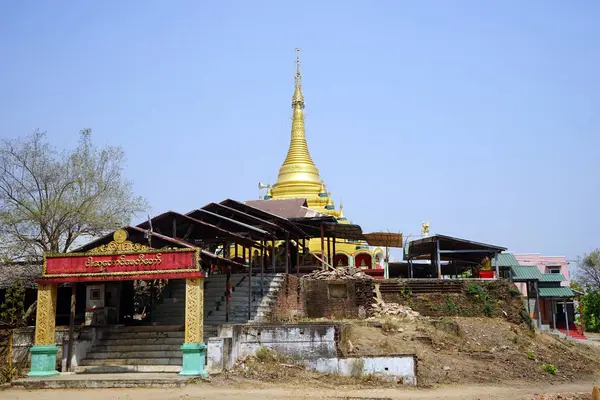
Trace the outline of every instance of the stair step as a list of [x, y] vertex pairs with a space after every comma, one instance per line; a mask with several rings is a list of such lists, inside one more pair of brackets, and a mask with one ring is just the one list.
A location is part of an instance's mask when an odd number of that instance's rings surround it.
[[80, 374], [110, 373], [136, 372], [143, 373], [176, 373], [181, 372], [183, 366], [179, 365], [117, 365], [95, 366], [87, 366], [81, 365], [74, 368], [75, 373]]
[[92, 353], [99, 352], [120, 352], [153, 351], [180, 351], [180, 349], [182, 342], [178, 341], [177, 343], [169, 344], [141, 344], [143, 343], [137, 344], [123, 345], [119, 344], [109, 345], [94, 345], [91, 351]]
[[86, 360], [99, 359], [124, 359], [128, 360], [133, 359], [153, 359], [174, 358], [178, 358], [183, 356], [181, 350], [176, 350], [172, 351], [170, 350], [168, 351], [127, 351], [115, 352], [111, 351], [107, 352], [92, 352], [87, 354]]
[[92, 366], [104, 366], [113, 365], [113, 366], [124, 365], [182, 365], [183, 356], [179, 357], [165, 358], [146, 358], [124, 359], [116, 358], [94, 359], [89, 359], [87, 358], [81, 361], [81, 365]]
[[185, 331], [169, 331], [167, 332], [128, 332], [122, 333], [110, 332], [106, 332], [102, 335], [102, 339], [135, 339], [142, 340], [149, 339], [172, 338], [180, 338], [184, 337]]
[[184, 331], [185, 329], [184, 324], [176, 324], [174, 325], [153, 325], [131, 326], [112, 326], [101, 328], [99, 329], [101, 333], [116, 333], [121, 334], [128, 333], [167, 332], [175, 332]]
[[182, 337], [169, 338], [165, 338], [145, 339], [142, 341], [138, 338], [120, 338], [116, 338], [108, 339], [102, 339], [98, 340], [95, 346], [120, 346], [118, 345], [127, 346], [132, 346], [139, 345], [143, 342], [143, 345], [177, 345], [181, 346], [183, 343]]

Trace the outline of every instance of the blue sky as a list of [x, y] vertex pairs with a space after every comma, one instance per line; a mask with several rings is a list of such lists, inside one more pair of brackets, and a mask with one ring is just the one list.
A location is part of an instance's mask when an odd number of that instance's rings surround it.
[[47, 131], [51, 140], [61, 147], [75, 146], [79, 129], [91, 127], [96, 143], [121, 145], [128, 155], [127, 176], [134, 181], [135, 191], [149, 199], [154, 214], [170, 209], [182, 212], [229, 197], [241, 200], [256, 199], [258, 180], [274, 183], [289, 142], [295, 47], [302, 47], [307, 136], [312, 156], [335, 199], [343, 201], [346, 215], [366, 231], [386, 230], [417, 234], [422, 220], [430, 221], [432, 231], [505, 246], [514, 251], [564, 255], [571, 259], [600, 246], [598, 203], [600, 198], [600, 44], [600, 3], [592, 1], [307, 1], [107, 1], [97, 2], [41, 0], [34, 2], [4, 2], [0, 7], [0, 134], [2, 138], [26, 135], [37, 128]]

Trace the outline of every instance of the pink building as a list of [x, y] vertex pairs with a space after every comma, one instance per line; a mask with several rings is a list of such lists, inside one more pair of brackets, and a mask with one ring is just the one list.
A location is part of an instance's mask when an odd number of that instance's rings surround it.
[[523, 266], [536, 266], [541, 274], [561, 274], [567, 279], [559, 284], [562, 286], [570, 286], [570, 276], [568, 268], [568, 262], [565, 256], [543, 256], [538, 253], [533, 253], [531, 254], [513, 254], [518, 263]]
[[[517, 278], [525, 278], [514, 283], [528, 299], [528, 307], [531, 316], [538, 319], [541, 329], [557, 330], [569, 336], [579, 339], [585, 339], [583, 333], [575, 323], [575, 316], [576, 312], [574, 299], [576, 295], [570, 288], [570, 275], [566, 258], [562, 256], [545, 256], [536, 253], [532, 254], [514, 254], [514, 258], [518, 264]], [[535, 272], [534, 274], [529, 268], [536, 268]]]

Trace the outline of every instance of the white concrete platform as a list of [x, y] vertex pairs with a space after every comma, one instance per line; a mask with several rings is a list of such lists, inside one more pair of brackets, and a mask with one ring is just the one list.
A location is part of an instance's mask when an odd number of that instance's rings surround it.
[[151, 388], [172, 388], [185, 386], [193, 377], [182, 377], [175, 373], [129, 373], [125, 374], [119, 373], [96, 374], [92, 375], [84, 374], [62, 373], [59, 375], [50, 377], [38, 378], [29, 378], [19, 379], [12, 382], [11, 386], [17, 388], [22, 388], [30, 390], [37, 389], [80, 389], [103, 388], [132, 388], [136, 387]]

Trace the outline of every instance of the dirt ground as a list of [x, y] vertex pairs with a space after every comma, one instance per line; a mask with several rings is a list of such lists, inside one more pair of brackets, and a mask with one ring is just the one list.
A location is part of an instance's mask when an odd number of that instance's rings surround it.
[[[440, 319], [421, 318], [411, 321], [399, 319], [387, 319], [380, 323], [379, 327], [366, 324], [351, 324], [345, 334], [344, 351], [350, 355], [373, 354], [414, 353], [418, 358], [418, 374], [419, 386], [425, 387], [442, 384], [475, 384], [480, 383], [503, 384], [516, 380], [521, 381], [557, 383], [575, 381], [581, 379], [593, 379], [600, 370], [600, 347], [580, 344], [531, 331], [522, 324], [517, 325], [500, 318], [445, 317]], [[557, 368], [556, 374], [547, 373], [543, 367], [548, 364]]]
[[583, 382], [555, 385], [515, 384], [509, 387], [481, 385], [463, 386], [445, 386], [432, 389], [412, 389], [408, 388], [358, 389], [342, 386], [335, 388], [319, 389], [306, 385], [271, 384], [256, 382], [248, 386], [244, 385], [233, 387], [220, 385], [213, 383], [201, 383], [177, 389], [106, 389], [65, 391], [61, 390], [40, 390], [36, 391], [16, 390], [0, 391], [0, 397], [4, 400], [78, 400], [82, 398], [89, 400], [114, 399], [131, 400], [173, 400], [177, 399], [194, 400], [236, 400], [291, 399], [384, 400], [406, 399], [439, 400], [443, 399], [454, 400], [559, 400], [586, 400], [591, 399], [592, 382]]

